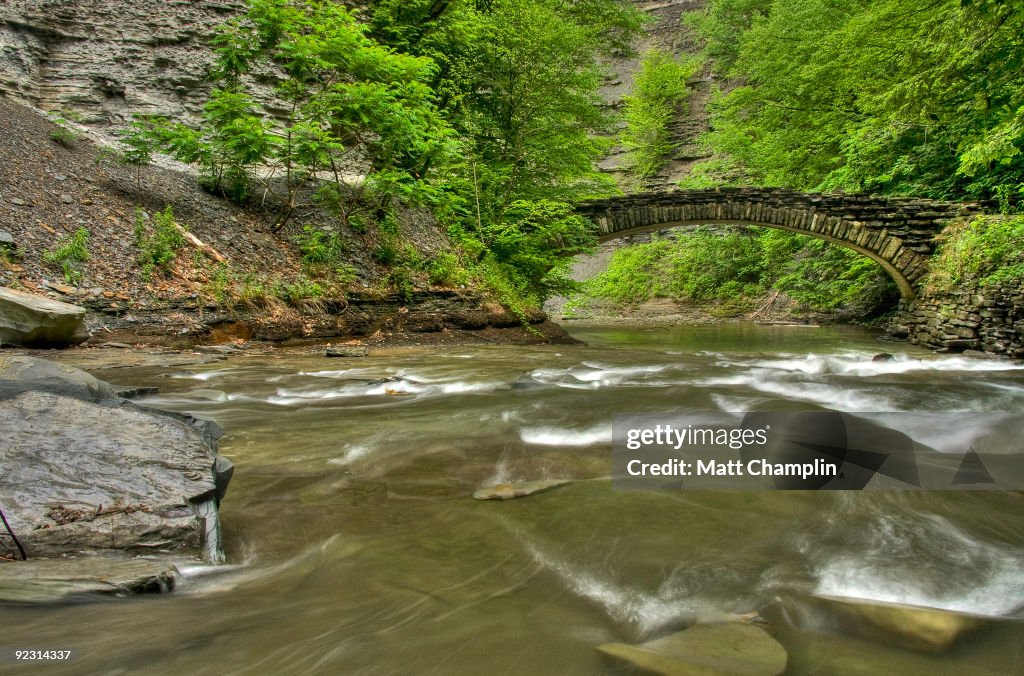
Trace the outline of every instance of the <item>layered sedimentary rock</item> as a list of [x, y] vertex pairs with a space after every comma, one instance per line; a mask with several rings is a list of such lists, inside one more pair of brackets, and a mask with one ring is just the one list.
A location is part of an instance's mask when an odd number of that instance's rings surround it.
[[90, 336], [84, 324], [85, 308], [0, 286], [0, 345], [14, 345], [34, 347], [65, 347], [83, 342]]
[[198, 113], [208, 87], [205, 81], [212, 54], [206, 42], [217, 24], [240, 12], [245, 3], [239, 0], [129, 0], [121, 2], [106, 0], [6, 0], [0, 4], [0, 94], [48, 111], [61, 111], [65, 116], [80, 117], [83, 122], [103, 126], [121, 126], [134, 114], [160, 114], [186, 120]]
[[17, 557], [23, 550], [29, 559], [95, 555], [168, 555], [203, 558], [213, 563], [222, 560], [218, 507], [232, 472], [231, 464], [217, 454], [216, 441], [222, 431], [214, 422], [198, 420], [188, 415], [144, 408], [112, 395], [113, 389], [76, 368], [16, 354], [0, 360], [0, 428], [6, 432], [0, 447], [0, 505], [20, 542], [0, 541], [0, 555]]

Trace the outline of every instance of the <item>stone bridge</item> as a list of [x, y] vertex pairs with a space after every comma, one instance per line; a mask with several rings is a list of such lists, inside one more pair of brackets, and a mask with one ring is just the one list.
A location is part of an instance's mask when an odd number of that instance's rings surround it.
[[826, 240], [852, 249], [877, 261], [895, 280], [903, 297], [909, 300], [915, 297], [915, 287], [927, 271], [929, 259], [935, 249], [937, 235], [951, 219], [983, 212], [979, 204], [945, 202], [915, 198], [891, 198], [851, 194], [816, 194], [766, 188], [719, 188], [638, 194], [580, 203], [576, 211], [594, 222], [600, 242], [618, 237], [679, 226], [706, 224], [754, 225], [786, 230]]

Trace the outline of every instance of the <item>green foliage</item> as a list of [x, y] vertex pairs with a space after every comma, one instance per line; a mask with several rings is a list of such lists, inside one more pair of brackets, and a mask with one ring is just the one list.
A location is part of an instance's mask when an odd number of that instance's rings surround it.
[[[329, 177], [337, 193], [350, 193], [370, 185], [382, 202], [395, 198], [413, 198], [431, 162], [452, 151], [451, 133], [433, 104], [433, 92], [426, 83], [435, 71], [431, 60], [397, 53], [372, 41], [351, 12], [338, 3], [307, 0], [250, 0], [246, 14], [221, 26], [213, 42], [217, 56], [213, 77], [216, 86], [205, 106], [202, 128], [194, 129], [156, 119], [144, 120], [147, 132], [141, 136], [183, 161], [201, 166], [208, 187], [235, 200], [247, 199], [257, 181], [262, 191], [275, 193], [278, 178], [283, 179], [284, 192], [277, 195], [282, 206], [274, 228], [280, 228], [291, 217], [306, 186]], [[277, 72], [275, 96], [285, 103], [286, 116], [275, 123], [254, 99], [249, 87], [251, 73], [264, 79]], [[344, 167], [352, 156], [370, 160], [371, 171], [365, 182], [346, 175]], [[270, 166], [269, 179], [260, 168]]]
[[207, 282], [202, 287], [203, 295], [211, 300], [218, 305], [223, 306], [229, 305], [231, 298], [231, 292], [232, 278], [230, 266], [225, 263], [218, 263], [209, 274]]
[[665, 258], [672, 246], [672, 240], [656, 238], [649, 243], [631, 246], [620, 249], [615, 252], [605, 271], [584, 283], [582, 290], [589, 297], [610, 300], [617, 304], [625, 306], [635, 306], [649, 300], [663, 290], [661, 285], [667, 270]]
[[626, 127], [622, 134], [622, 143], [628, 152], [627, 161], [630, 172], [642, 182], [655, 174], [664, 166], [675, 147], [669, 140], [669, 123], [685, 104], [687, 96], [686, 81], [699, 67], [697, 62], [681, 62], [667, 53], [657, 50], [651, 50], [644, 54], [639, 71], [635, 77], [633, 92], [624, 98]]
[[278, 296], [290, 304], [295, 305], [300, 305], [323, 298], [326, 294], [324, 287], [318, 283], [310, 280], [304, 277], [300, 277], [294, 280], [281, 282], [276, 291]]
[[302, 232], [296, 235], [292, 239], [298, 247], [304, 263], [310, 265], [328, 264], [337, 262], [346, 251], [347, 247], [343, 238], [340, 233], [327, 231], [308, 224], [303, 226]]
[[137, 207], [134, 230], [134, 238], [143, 279], [149, 280], [156, 270], [167, 271], [177, 255], [178, 250], [185, 244], [185, 239], [175, 222], [172, 208], [169, 204], [163, 211], [156, 212], [153, 216], [151, 226], [147, 228], [145, 211]]
[[275, 284], [265, 277], [250, 273], [242, 275], [236, 286], [237, 289], [232, 300], [236, 300], [243, 305], [250, 308], [272, 308], [277, 300]]
[[928, 285], [936, 290], [948, 290], [970, 281], [976, 281], [982, 285], [1024, 277], [1024, 251], [1020, 248], [1024, 239], [1024, 216], [1008, 217], [980, 217], [948, 226], [942, 234], [940, 247], [932, 262]]
[[368, 230], [368, 223], [366, 218], [359, 214], [354, 214], [348, 218], [348, 222], [351, 229], [358, 234], [365, 234]]
[[1024, 176], [1024, 15], [1013, 4], [976, 0], [892, 0], [841, 2], [834, 0], [711, 0], [705, 11], [690, 19], [702, 32], [717, 70], [731, 79], [731, 87], [714, 98], [711, 108], [712, 131], [705, 140], [717, 154], [727, 156], [753, 183], [797, 188], [953, 197], [997, 198], [1020, 189]]
[[568, 292], [575, 287], [568, 277], [571, 261], [564, 252], [591, 252], [597, 243], [584, 218], [573, 213], [571, 205], [547, 200], [530, 201], [520, 200], [509, 205], [504, 222], [484, 228], [482, 234], [486, 245], [495, 262], [510, 267], [517, 281], [515, 285], [530, 289], [542, 299], [556, 293]]
[[541, 304], [541, 300], [512, 266], [497, 261], [489, 257], [479, 263], [474, 269], [474, 276], [478, 284], [492, 294], [505, 307], [518, 317], [525, 327], [529, 325], [528, 312], [531, 308], [537, 307]]
[[142, 186], [142, 169], [153, 162], [153, 154], [158, 149], [156, 139], [149, 131], [149, 127], [139, 120], [134, 120], [127, 130], [122, 133], [121, 138], [124, 149], [120, 154], [119, 159], [124, 164], [134, 167], [136, 176], [136, 190], [141, 192]]
[[479, 280], [501, 297], [536, 302], [566, 285], [564, 256], [586, 241], [582, 222], [571, 219], [565, 206], [579, 199], [610, 194], [614, 189], [610, 179], [594, 170], [594, 163], [609, 146], [609, 140], [596, 135], [611, 130], [612, 117], [600, 105], [601, 70], [597, 58], [627, 46], [642, 26], [642, 14], [620, 0], [583, 0], [567, 3], [556, 0], [494, 0], [488, 3], [381, 0], [374, 3], [371, 24], [375, 37], [400, 49], [431, 58], [437, 66], [432, 82], [441, 110], [462, 142], [460, 155], [438, 169], [439, 180], [431, 202]]
[[349, 287], [359, 278], [356, 269], [350, 264], [342, 263], [335, 266], [333, 271], [335, 283], [343, 287]]
[[406, 266], [395, 266], [388, 275], [385, 280], [387, 284], [395, 290], [404, 303], [412, 303], [415, 288], [412, 270]]
[[735, 187], [751, 185], [749, 178], [744, 170], [730, 156], [717, 156], [695, 163], [685, 177], [676, 183], [678, 188], [685, 189], [701, 189], [730, 186]]
[[697, 301], [727, 300], [744, 293], [755, 295], [762, 291], [760, 274], [761, 250], [757, 239], [747, 232], [731, 230], [724, 234], [710, 228], [700, 227], [691, 232], [668, 238], [657, 238], [649, 243], [626, 248], [615, 253], [607, 271], [587, 284], [588, 293], [621, 303], [634, 304], [659, 296], [682, 298]]
[[428, 280], [432, 285], [453, 288], [463, 286], [470, 280], [470, 273], [455, 254], [450, 252], [440, 252], [427, 265]]
[[811, 238], [768, 228], [737, 228], [719, 229], [700, 227], [691, 231], [654, 239], [650, 243], [631, 246], [616, 251], [606, 271], [584, 283], [584, 295], [592, 299], [605, 299], [620, 305], [633, 306], [658, 296], [721, 305], [731, 314], [749, 310], [756, 299], [772, 289], [785, 293], [805, 309], [816, 311], [841, 311], [848, 316], [866, 317], [879, 312], [894, 300], [895, 286], [881, 268], [871, 260], [846, 249]]
[[878, 315], [894, 305], [899, 296], [895, 284], [885, 271], [874, 261], [852, 250], [817, 239], [766, 228], [759, 237], [763, 253], [762, 267], [772, 288], [782, 291], [801, 306], [815, 311], [838, 312], [846, 316], [860, 318]]
[[219, 263], [207, 269], [207, 280], [203, 287], [203, 295], [219, 306], [227, 308], [245, 307], [278, 311], [288, 304], [308, 310], [319, 307], [318, 302], [332, 291], [319, 281], [315, 281], [304, 275], [291, 278], [277, 279], [262, 273], [246, 272], [239, 271], [224, 263]]
[[372, 253], [375, 260], [380, 264], [386, 266], [391, 266], [399, 263], [401, 256], [401, 251], [395, 238], [386, 236], [381, 238]]
[[50, 112], [49, 117], [54, 126], [50, 133], [50, 138], [59, 145], [68, 149], [72, 149], [80, 138], [80, 133], [69, 125], [68, 121], [60, 113]]
[[772, 9], [773, 0], [712, 0], [706, 3], [703, 11], [690, 12], [684, 15], [683, 22], [696, 30], [705, 38], [705, 54], [713, 59], [721, 73], [731, 73], [739, 56], [741, 45], [740, 38], [757, 22], [762, 22]]
[[73, 235], [60, 237], [54, 248], [44, 253], [42, 259], [45, 264], [56, 266], [61, 269], [66, 283], [71, 284], [78, 284], [82, 276], [82, 264], [89, 259], [88, 248], [89, 231], [81, 226]]
[[[394, 202], [426, 204], [455, 236], [463, 263], [455, 267], [447, 258], [425, 265], [401, 245], [402, 233], [389, 230], [389, 218], [379, 219], [379, 231], [397, 242], [380, 241], [374, 257], [385, 266], [406, 268], [410, 281], [425, 271], [437, 284], [487, 278], [505, 297], [539, 303], [546, 295], [568, 287], [565, 255], [586, 248], [585, 224], [570, 213], [567, 204], [615, 192], [612, 180], [594, 169], [594, 163], [609, 146], [613, 117], [600, 103], [601, 58], [628, 47], [642, 27], [643, 15], [624, 0], [444, 0], [372, 0], [365, 9], [366, 25], [341, 3], [318, 0], [249, 0], [246, 13], [219, 28], [213, 42], [217, 57], [211, 75], [213, 89], [198, 129], [155, 118], [139, 118], [139, 130], [124, 139], [141, 162], [154, 147], [201, 168], [203, 185], [235, 201], [268, 196], [280, 208], [273, 228], [281, 228], [308, 199], [336, 210], [356, 233], [369, 233], [370, 214], [391, 213]], [[268, 81], [276, 87], [273, 117], [254, 99], [251, 83]], [[305, 240], [306, 258], [326, 258], [329, 242]]]

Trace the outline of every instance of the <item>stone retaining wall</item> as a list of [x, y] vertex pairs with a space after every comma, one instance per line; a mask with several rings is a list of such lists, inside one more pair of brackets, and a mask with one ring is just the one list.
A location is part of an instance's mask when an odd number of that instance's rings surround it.
[[967, 350], [983, 351], [990, 354], [1024, 359], [1024, 280], [1018, 279], [981, 286], [976, 283], [965, 283], [960, 290], [940, 293], [922, 292], [916, 300], [903, 304], [888, 333], [897, 338], [906, 338], [909, 342], [945, 352], [959, 352]]

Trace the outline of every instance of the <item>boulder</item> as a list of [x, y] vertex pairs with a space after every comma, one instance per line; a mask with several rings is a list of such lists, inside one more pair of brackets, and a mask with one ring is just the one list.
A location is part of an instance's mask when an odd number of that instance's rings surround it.
[[614, 662], [641, 673], [680, 676], [774, 676], [785, 671], [788, 659], [785, 649], [762, 629], [748, 624], [732, 622], [726, 623], [697, 625], [683, 631], [638, 645], [611, 643], [599, 646], [598, 651]]
[[201, 435], [181, 420], [125, 403], [93, 403], [44, 392], [27, 392], [0, 402], [0, 428], [7, 430], [5, 446], [0, 447], [0, 463], [6, 470], [0, 480], [0, 501], [29, 558], [62, 556], [69, 553], [115, 551], [135, 553], [157, 550], [219, 558], [219, 547], [207, 542], [207, 520], [217, 516], [206, 513], [204, 503], [215, 502], [217, 491], [216, 456]]
[[77, 306], [0, 286], [0, 345], [12, 345], [28, 347], [64, 347], [81, 343], [90, 337], [84, 325], [85, 309]]
[[508, 483], [498, 484], [480, 489], [475, 492], [473, 497], [478, 500], [505, 500], [523, 497], [551, 490], [569, 484], [572, 480], [538, 480], [522, 482], [512, 484]]
[[0, 400], [9, 398], [25, 392], [38, 391], [61, 395], [92, 402], [116, 399], [116, 390], [106, 383], [77, 368], [64, 364], [22, 355], [7, 356], [0, 353]]
[[[0, 504], [30, 559], [96, 553], [138, 554], [167, 553], [203, 558], [214, 563], [221, 560], [218, 506], [234, 469], [230, 462], [216, 454], [216, 443], [223, 430], [215, 423], [184, 414], [144, 408], [114, 396], [112, 387], [72, 367], [23, 356], [5, 357], [0, 373], [0, 428], [6, 431], [0, 449]], [[0, 555], [9, 543], [0, 536]]]

